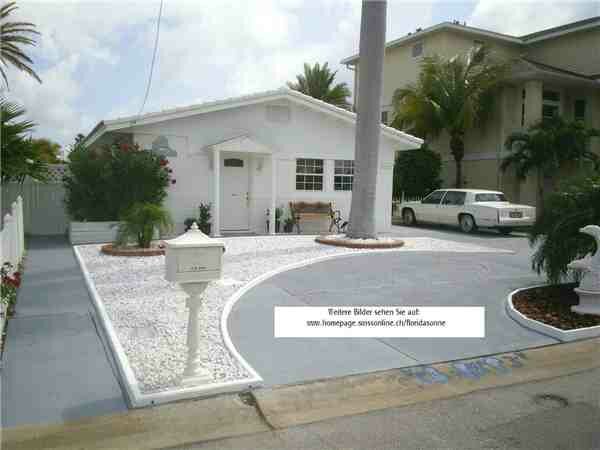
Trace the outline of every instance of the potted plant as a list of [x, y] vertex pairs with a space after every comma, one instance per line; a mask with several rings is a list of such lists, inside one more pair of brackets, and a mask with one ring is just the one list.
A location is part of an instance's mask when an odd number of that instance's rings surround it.
[[200, 230], [206, 235], [210, 235], [211, 231], [211, 222], [210, 224], [211, 217], [211, 213], [210, 211], [211, 207], [211, 203], [200, 203], [199, 208], [199, 215], [198, 219], [197, 224]]
[[291, 233], [293, 230], [294, 223], [294, 219], [291, 217], [287, 217], [284, 221], [284, 232], [287, 233]]

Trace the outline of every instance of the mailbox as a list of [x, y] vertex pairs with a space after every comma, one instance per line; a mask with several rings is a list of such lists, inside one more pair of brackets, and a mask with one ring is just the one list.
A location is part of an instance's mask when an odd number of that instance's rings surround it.
[[220, 278], [222, 270], [222, 259], [225, 249], [224, 244], [213, 239], [202, 233], [195, 222], [187, 232], [173, 239], [165, 241], [166, 280], [182, 284], [195, 283], [206, 283]]

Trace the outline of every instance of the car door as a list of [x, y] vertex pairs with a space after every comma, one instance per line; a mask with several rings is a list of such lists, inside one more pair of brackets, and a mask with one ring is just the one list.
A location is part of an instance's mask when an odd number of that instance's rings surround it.
[[446, 193], [447, 192], [443, 190], [439, 190], [433, 192], [423, 199], [420, 204], [416, 216], [416, 220], [420, 221], [436, 223], [439, 219], [439, 210], [440, 204]]
[[458, 216], [464, 207], [466, 192], [458, 191], [448, 191], [441, 203], [439, 210], [439, 222], [441, 223], [455, 225], [458, 223]]

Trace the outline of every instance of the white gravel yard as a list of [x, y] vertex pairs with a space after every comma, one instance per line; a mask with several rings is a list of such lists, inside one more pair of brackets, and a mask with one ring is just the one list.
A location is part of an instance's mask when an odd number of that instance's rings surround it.
[[[186, 294], [176, 285], [164, 280], [164, 257], [116, 257], [100, 253], [100, 245], [81, 245], [78, 249], [108, 315], [139, 384], [141, 390], [144, 394], [176, 388], [185, 364], [187, 311], [185, 305]], [[404, 247], [387, 250], [358, 250], [319, 244], [314, 241], [314, 236], [255, 236], [222, 238], [226, 248], [224, 258], [223, 277], [220, 281], [210, 284], [205, 292], [205, 311], [208, 315], [207, 326], [203, 337], [208, 340], [209, 353], [206, 365], [214, 375], [214, 382], [225, 382], [248, 378], [249, 374], [229, 353], [221, 337], [220, 320], [225, 303], [236, 291], [255, 278], [288, 265], [324, 256], [357, 252], [384, 251], [405, 252], [409, 251], [460, 252], [507, 252], [501, 250], [469, 244], [428, 238], [406, 238]]]

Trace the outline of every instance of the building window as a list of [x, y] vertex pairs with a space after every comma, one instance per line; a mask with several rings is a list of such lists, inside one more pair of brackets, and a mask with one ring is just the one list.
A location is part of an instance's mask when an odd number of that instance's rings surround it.
[[323, 159], [304, 159], [296, 159], [296, 190], [311, 191], [323, 191]]
[[547, 90], [543, 90], [542, 107], [542, 119], [550, 119], [556, 117], [560, 114], [560, 93], [555, 91]]
[[334, 167], [334, 191], [352, 191], [353, 184], [354, 168], [354, 160], [336, 160]]
[[381, 122], [386, 125], [388, 124], [388, 111], [382, 111], [381, 114]]
[[579, 99], [574, 101], [574, 118], [576, 121], [580, 121], [584, 122], [585, 121], [586, 111], [586, 101], [582, 99]]
[[242, 159], [232, 158], [226, 158], [228, 159], [224, 159], [224, 167], [244, 167], [244, 162]]
[[414, 57], [414, 58], [422, 56], [423, 52], [423, 42], [418, 42], [414, 44], [412, 48], [412, 57]]

